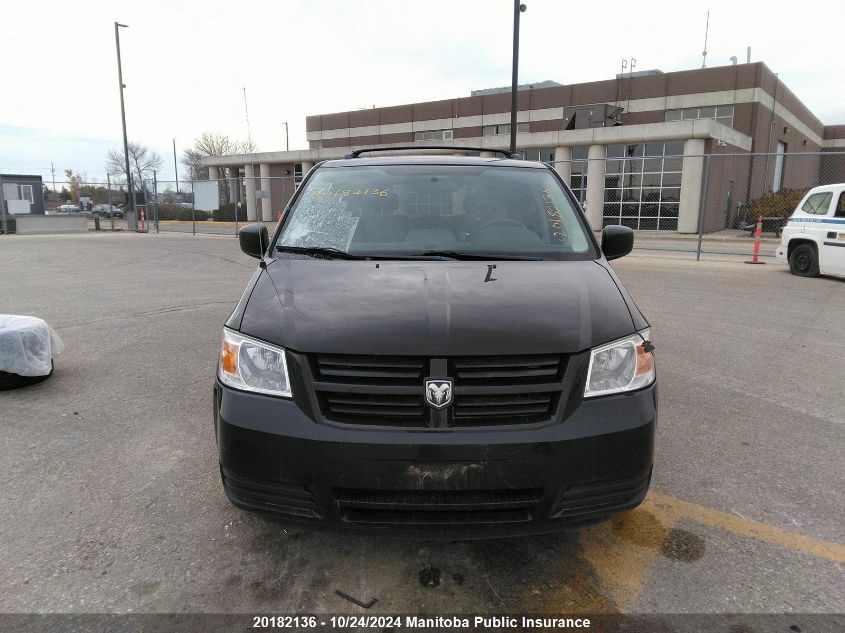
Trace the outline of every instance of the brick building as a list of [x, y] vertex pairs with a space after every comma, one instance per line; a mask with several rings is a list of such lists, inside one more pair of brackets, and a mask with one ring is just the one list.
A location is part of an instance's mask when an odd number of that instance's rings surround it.
[[[568, 85], [547, 82], [519, 87], [517, 147], [527, 159], [551, 161], [583, 202], [593, 228], [617, 222], [639, 229], [697, 232], [706, 155], [721, 155], [721, 160], [713, 162], [712, 182], [727, 197], [727, 206], [749, 204], [757, 197], [782, 188], [801, 188], [832, 180], [845, 180], [845, 157], [835, 154], [825, 157], [822, 152], [845, 152], [845, 125], [824, 125], [762, 62], [666, 73], [655, 70], [619, 75], [615, 79]], [[230, 178], [230, 201], [245, 199], [249, 219], [273, 220], [292, 195], [301, 176], [318, 161], [341, 157], [355, 148], [400, 145], [441, 145], [507, 149], [510, 131], [510, 92], [506, 88], [475, 91], [469, 97], [309, 116], [305, 123], [309, 149], [205, 158], [211, 178]], [[722, 229], [731, 221], [727, 213], [706, 213], [705, 231]], [[707, 207], [717, 209], [726, 204], [722, 196], [708, 198]], [[801, 157], [801, 169], [789, 168], [799, 153], [819, 153]]]

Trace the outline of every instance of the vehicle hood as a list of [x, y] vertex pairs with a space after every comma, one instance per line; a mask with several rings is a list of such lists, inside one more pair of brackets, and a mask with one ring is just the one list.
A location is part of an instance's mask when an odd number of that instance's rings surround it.
[[632, 333], [635, 329], [629, 309], [609, 271], [595, 261], [497, 261], [494, 267], [484, 262], [420, 261], [351, 261], [281, 258], [270, 262], [255, 282], [240, 323], [240, 330], [245, 334], [300, 352], [390, 355], [464, 355], [558, 353], [575, 353]]

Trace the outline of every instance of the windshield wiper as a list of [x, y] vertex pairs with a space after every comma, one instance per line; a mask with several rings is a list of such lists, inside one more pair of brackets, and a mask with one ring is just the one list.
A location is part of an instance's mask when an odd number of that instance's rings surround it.
[[299, 246], [277, 245], [276, 250], [282, 252], [296, 253], [299, 254], [325, 257], [333, 259], [345, 259], [352, 260], [367, 259], [367, 257], [357, 255], [338, 249], [331, 247], [307, 247]]
[[479, 252], [469, 252], [446, 250], [436, 250], [432, 251], [427, 251], [421, 254], [423, 257], [433, 257], [437, 256], [459, 260], [509, 260], [538, 261], [543, 259], [542, 257], [507, 255], [497, 253]]

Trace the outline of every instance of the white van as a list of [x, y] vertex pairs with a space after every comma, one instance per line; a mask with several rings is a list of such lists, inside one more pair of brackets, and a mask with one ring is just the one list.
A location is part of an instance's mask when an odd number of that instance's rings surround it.
[[810, 190], [801, 201], [790, 217], [782, 233], [781, 244], [776, 251], [776, 256], [779, 260], [787, 262], [793, 275], [810, 277], [821, 274], [841, 277], [845, 277], [845, 183], [815, 187]]

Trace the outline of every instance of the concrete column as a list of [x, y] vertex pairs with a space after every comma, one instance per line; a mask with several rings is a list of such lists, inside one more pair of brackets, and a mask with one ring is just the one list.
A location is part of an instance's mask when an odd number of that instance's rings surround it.
[[272, 209], [272, 200], [270, 196], [270, 165], [267, 163], [260, 163], [260, 188], [266, 197], [263, 197], [260, 202], [261, 212], [261, 219], [266, 222], [272, 222], [273, 218]]
[[571, 165], [572, 151], [570, 147], [557, 147], [554, 151], [554, 169], [561, 177], [567, 185], [571, 185]]
[[606, 163], [606, 145], [590, 145], [588, 153], [587, 178], [587, 188], [585, 200], [586, 206], [586, 215], [591, 228], [595, 231], [602, 230]]
[[238, 202], [240, 195], [240, 188], [239, 167], [228, 167], [229, 177], [229, 202], [234, 205]]
[[247, 221], [252, 222], [256, 222], [257, 216], [255, 172], [253, 164], [246, 164], [244, 169], [245, 173], [244, 179], [245, 177]]
[[678, 233], [697, 233], [698, 227], [702, 186], [702, 180], [704, 160], [705, 139], [687, 139], [684, 145], [684, 153], [681, 182], [678, 227]]
[[314, 164], [312, 161], [302, 161], [301, 166], [302, 164], [302, 173], [303, 177], [307, 174], [309, 170], [313, 168]]
[[218, 167], [212, 166], [208, 167], [209, 173], [209, 180], [217, 180], [219, 177], [219, 171]]

